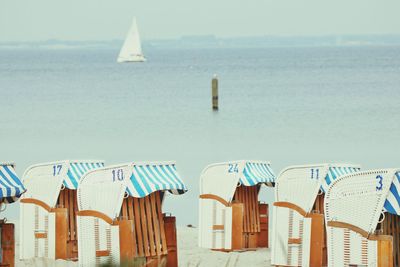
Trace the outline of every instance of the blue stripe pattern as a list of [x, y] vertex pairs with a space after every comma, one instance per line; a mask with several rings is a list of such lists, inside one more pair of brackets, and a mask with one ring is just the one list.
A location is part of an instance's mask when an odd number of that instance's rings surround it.
[[345, 175], [357, 172], [361, 171], [360, 170], [360, 168], [350, 167], [330, 167], [324, 181], [322, 181], [321, 186], [321, 191], [325, 193], [331, 183], [339, 177]]
[[68, 169], [67, 176], [63, 182], [64, 186], [69, 189], [77, 189], [79, 181], [85, 173], [89, 172], [88, 171], [103, 167], [104, 167], [104, 163], [102, 162], [95, 162], [97, 163], [91, 162], [92, 163], [84, 162], [71, 162]]
[[10, 203], [15, 202], [26, 190], [23, 185], [21, 181], [16, 174], [14, 168], [10, 165], [1, 165], [0, 168], [0, 196], [1, 202]]
[[256, 185], [260, 183], [266, 183], [269, 185], [273, 185], [271, 184], [275, 182], [275, 175], [270, 167], [270, 165], [266, 163], [257, 163], [247, 162], [245, 165], [243, 172], [243, 177], [240, 178], [240, 183], [244, 185], [245, 186], [251, 186]]
[[400, 190], [400, 174], [398, 171], [395, 176], [390, 187], [389, 192], [384, 204], [384, 211], [397, 215], [400, 215], [400, 194], [399, 196]]
[[176, 169], [175, 164], [151, 164], [139, 165], [135, 164], [133, 168], [132, 174], [130, 178], [130, 182], [127, 187], [127, 191], [129, 195], [134, 197], [141, 198], [146, 196], [154, 192], [167, 190], [174, 194], [181, 194], [186, 193], [187, 189], [185, 185], [181, 179]]

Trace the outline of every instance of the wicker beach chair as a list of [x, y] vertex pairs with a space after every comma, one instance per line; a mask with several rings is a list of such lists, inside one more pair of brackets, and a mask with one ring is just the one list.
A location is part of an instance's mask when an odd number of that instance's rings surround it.
[[361, 172], [341, 177], [332, 183], [326, 193], [325, 202], [325, 216], [327, 227], [328, 261], [329, 266], [400, 266], [400, 194], [400, 169], [381, 169]]
[[340, 176], [359, 171], [359, 166], [344, 164], [317, 164], [313, 165], [292, 166], [285, 169], [281, 172], [276, 181], [275, 192], [275, 201], [273, 211], [272, 255], [271, 260], [273, 265], [292, 266], [322, 266], [326, 265], [326, 254], [323, 200], [324, 193], [328, 186]]
[[[7, 204], [15, 202], [19, 199], [26, 190], [21, 181], [17, 175], [15, 171], [15, 163], [0, 163], [0, 210], [4, 211], [7, 206]], [[15, 242], [14, 238], [15, 234], [14, 229], [14, 224], [8, 223], [6, 218], [1, 218], [0, 223], [0, 266], [8, 266], [13, 267], [15, 263], [14, 254], [15, 256]]]
[[76, 197], [77, 199], [76, 191], [79, 180], [87, 172], [104, 166], [103, 161], [83, 160], [68, 160], [34, 165], [25, 170], [23, 181], [27, 189], [27, 193], [21, 198], [20, 213], [20, 259], [22, 260], [40, 257], [52, 259], [67, 259], [76, 260], [78, 251], [77, 246], [76, 216], [77, 206]]
[[202, 172], [200, 179], [199, 220], [199, 246], [216, 250], [227, 251], [249, 249], [254, 249], [258, 247], [268, 247], [268, 205], [259, 203], [258, 194], [262, 183], [273, 188], [275, 176], [268, 162], [260, 161], [242, 160], [209, 165]]
[[112, 264], [116, 266], [125, 263], [129, 266], [162, 266], [178, 267], [175, 218], [162, 213], [162, 204], [165, 194], [184, 194], [187, 190], [176, 169], [174, 162], [149, 162], [139, 163], [135, 162], [102, 168], [89, 173], [81, 179], [78, 189], [78, 206], [79, 210], [77, 214], [78, 230], [79, 266], [93, 266], [103, 264]]

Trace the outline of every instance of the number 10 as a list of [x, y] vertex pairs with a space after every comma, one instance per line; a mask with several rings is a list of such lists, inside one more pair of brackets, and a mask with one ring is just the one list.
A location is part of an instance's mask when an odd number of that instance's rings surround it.
[[114, 183], [117, 180], [122, 181], [124, 178], [123, 170], [121, 169], [117, 169], [119, 170], [112, 170], [113, 180]]

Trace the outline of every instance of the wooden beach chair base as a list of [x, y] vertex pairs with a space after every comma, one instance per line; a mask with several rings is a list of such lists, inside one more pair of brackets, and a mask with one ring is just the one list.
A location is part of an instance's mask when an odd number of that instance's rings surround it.
[[245, 233], [243, 234], [244, 238], [244, 242], [243, 247], [247, 249], [256, 249], [258, 246], [258, 233]]
[[[258, 196], [259, 186], [241, 186], [236, 189], [234, 197], [234, 201], [232, 204], [232, 250], [241, 250], [245, 249], [252, 250], [263, 247], [268, 247], [268, 205], [259, 203], [258, 200]], [[243, 206], [235, 206], [239, 204]], [[241, 236], [238, 232], [241, 231]]]
[[[76, 214], [78, 210], [77, 205], [77, 190], [74, 190], [65, 188], [60, 192], [58, 200], [57, 206], [64, 209], [65, 214], [65, 218], [63, 217], [59, 219], [60, 223], [60, 227], [56, 229], [57, 233], [56, 234], [57, 237], [56, 242], [57, 242], [56, 249], [60, 254], [57, 256], [56, 254], [56, 259], [72, 260], [76, 261], [78, 257], [77, 229]], [[62, 241], [57, 239], [62, 236]], [[58, 216], [64, 216], [63, 214]]]
[[[389, 235], [393, 237], [393, 245], [392, 243], [393, 251], [393, 262], [394, 266], [400, 266], [400, 216], [394, 215], [395, 214], [386, 213], [385, 215], [385, 219], [381, 225], [381, 229], [383, 234], [385, 235]], [[381, 249], [388, 246], [382, 244]]]
[[400, 252], [396, 251], [394, 254], [393, 248], [393, 240], [392, 236], [387, 236], [391, 238], [389, 238], [381, 240], [378, 240], [377, 248], [378, 258], [378, 267], [390, 267], [397, 266], [399, 265], [394, 265], [394, 260], [396, 260], [393, 255]]
[[176, 223], [176, 218], [172, 216], [167, 216], [161, 212], [161, 198], [159, 192], [155, 192], [144, 198], [137, 198], [129, 197], [124, 199], [121, 210], [121, 216], [123, 219], [117, 222], [120, 228], [120, 248], [121, 262], [133, 262], [140, 258], [144, 259], [146, 266], [159, 266], [178, 267], [177, 248]]
[[0, 266], [9, 267], [14, 267], [15, 263], [15, 245], [14, 224], [8, 223], [4, 223], [4, 221], [0, 222], [1, 236], [1, 261]]
[[178, 265], [177, 248], [177, 244], [176, 223], [176, 218], [172, 216], [166, 216], [164, 213], [164, 219], [165, 235], [168, 253], [167, 255], [166, 266], [169, 267], [177, 267]]
[[260, 232], [258, 233], [257, 240], [257, 247], [262, 248], [268, 248], [269, 246], [269, 235], [268, 231], [269, 227], [269, 219], [268, 215], [269, 213], [269, 209], [268, 204], [259, 203], [258, 205], [259, 209], [260, 225]]
[[56, 230], [55, 238], [56, 236], [55, 245], [55, 258], [57, 259], [61, 259], [65, 260], [68, 259], [68, 248], [67, 244], [68, 236], [68, 210], [65, 208], [57, 208], [52, 210], [55, 212], [56, 227], [55, 232]]

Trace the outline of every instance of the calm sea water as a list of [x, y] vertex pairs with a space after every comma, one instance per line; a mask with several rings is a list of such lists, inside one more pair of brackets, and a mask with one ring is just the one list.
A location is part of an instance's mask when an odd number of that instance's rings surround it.
[[[0, 50], [0, 161], [16, 161], [19, 176], [30, 164], [65, 159], [103, 159], [109, 164], [132, 161], [157, 160], [176, 160], [178, 168], [190, 191], [182, 196], [170, 196], [165, 202], [165, 210], [177, 215], [179, 224], [197, 224], [198, 196], [198, 182], [201, 171], [207, 164], [236, 159], [253, 159], [270, 160], [276, 173], [287, 165], [336, 161], [359, 163], [365, 168], [400, 167], [400, 47], [313, 47], [308, 48], [222, 49], [208, 49], [178, 50], [149, 48], [146, 52], [149, 61], [141, 64], [119, 64], [115, 62], [118, 51], [113, 49], [93, 50]], [[218, 74], [220, 86], [220, 111], [211, 112], [211, 79], [214, 73]], [[4, 213], [10, 218], [18, 218], [18, 204], [14, 204]], [[261, 199], [271, 202], [273, 198], [273, 189], [261, 191]]]

